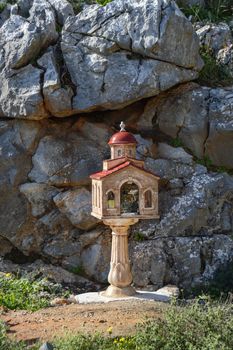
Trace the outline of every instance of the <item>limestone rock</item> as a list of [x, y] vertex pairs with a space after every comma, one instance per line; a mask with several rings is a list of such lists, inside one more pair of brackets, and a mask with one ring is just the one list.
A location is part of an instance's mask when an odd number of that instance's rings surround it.
[[226, 67], [228, 71], [230, 76], [233, 77], [233, 43], [220, 50], [218, 52], [216, 56], [217, 62]]
[[8, 4], [6, 4], [5, 8], [3, 10], [0, 14], [0, 28], [4, 23], [10, 16], [10, 5]]
[[33, 168], [29, 175], [31, 180], [40, 183], [46, 183], [57, 186], [78, 185], [87, 184], [90, 182], [89, 175], [97, 171], [101, 168], [102, 157], [101, 150], [97, 148], [77, 133], [69, 130], [63, 134], [62, 129], [60, 133], [46, 136], [40, 140], [39, 145], [33, 158]]
[[74, 13], [72, 5], [66, 0], [47, 0], [54, 10], [56, 11], [58, 23], [61, 25], [63, 25], [68, 17], [74, 15]]
[[26, 65], [37, 56], [40, 51], [55, 43], [58, 37], [56, 31], [56, 22], [54, 13], [45, 0], [40, 1], [38, 0], [34, 0], [33, 6], [30, 10], [30, 15], [29, 20], [18, 15], [11, 16], [3, 25], [0, 29], [0, 50], [2, 53], [2, 58], [6, 67], [17, 69]]
[[207, 281], [213, 278], [215, 272], [221, 265], [228, 261], [228, 258], [233, 256], [233, 241], [230, 237], [223, 235], [218, 235], [215, 237], [206, 238], [194, 237], [179, 237], [163, 239], [160, 238], [154, 241], [147, 241], [131, 245], [131, 251], [133, 255], [132, 264], [133, 262], [134, 282], [136, 286], [145, 287], [152, 282], [155, 288], [168, 283], [177, 285], [183, 288], [189, 288]]
[[226, 46], [231, 43], [233, 43], [233, 39], [230, 28], [227, 23], [221, 22], [223, 23], [213, 24], [208, 24], [198, 29], [196, 32], [200, 40], [200, 44], [204, 47], [208, 48], [214, 52], [216, 54], [219, 50], [224, 48]]
[[1, 236], [4, 237], [12, 243], [18, 244], [17, 233], [20, 232], [27, 219], [27, 204], [26, 199], [20, 192], [19, 194], [18, 186], [26, 181], [28, 172], [30, 171], [31, 163], [31, 157], [35, 149], [41, 130], [40, 125], [34, 122], [14, 121], [0, 121], [0, 150], [1, 154], [0, 175], [0, 216]]
[[81, 257], [81, 263], [88, 277], [103, 283], [107, 283], [107, 278], [109, 271], [110, 266], [111, 246], [111, 236], [109, 232], [103, 234], [92, 244], [88, 245], [82, 250]]
[[65, 116], [72, 114], [72, 108], [71, 101], [73, 94], [71, 87], [62, 87], [59, 75], [58, 65], [57, 65], [55, 56], [52, 49], [46, 53], [38, 60], [38, 64], [44, 69], [43, 82], [43, 94], [45, 106], [48, 111], [54, 116], [58, 117]]
[[194, 170], [192, 166], [178, 161], [174, 161], [170, 159], [160, 159], [162, 158], [155, 159], [148, 157], [147, 157], [145, 162], [145, 166], [148, 170], [153, 172], [159, 176], [160, 177], [169, 180], [175, 178], [187, 178], [192, 176], [194, 172]]
[[36, 120], [46, 118], [48, 117], [48, 113], [45, 108], [43, 97], [41, 91], [40, 81], [43, 75], [43, 71], [30, 65], [23, 68], [15, 70], [10, 70], [4, 69], [0, 74], [0, 116], [28, 119], [34, 119]]
[[211, 100], [209, 107], [209, 117], [210, 129], [208, 138], [206, 142], [205, 154], [209, 157], [214, 165], [222, 166], [229, 168], [233, 168], [233, 154], [229, 150], [233, 149], [233, 118], [232, 114], [233, 102], [233, 91], [230, 87], [230, 89], [212, 89], [210, 94]]
[[21, 193], [23, 193], [31, 204], [32, 211], [32, 215], [36, 217], [38, 217], [44, 214], [50, 209], [51, 209], [51, 204], [52, 198], [56, 196], [59, 192], [57, 188], [43, 184], [31, 183], [27, 183], [22, 185], [19, 187]]
[[64, 192], [59, 194], [54, 197], [54, 201], [57, 206], [62, 213], [66, 215], [73, 225], [79, 228], [84, 230], [88, 230], [92, 228], [96, 225], [98, 221], [95, 217], [91, 216], [91, 193], [87, 189], [83, 188], [81, 189], [73, 190]]
[[181, 163], [192, 165], [193, 163], [193, 158], [191, 155], [184, 151], [185, 150], [181, 147], [177, 147], [177, 148], [171, 146], [164, 143], [159, 143], [158, 148], [158, 156], [161, 158], [168, 159], [172, 159], [177, 161]]
[[155, 289], [161, 288], [164, 284], [164, 278], [166, 271], [166, 257], [162, 248], [161, 243], [156, 245], [152, 242], [144, 242], [139, 244], [135, 244], [132, 250], [132, 273], [134, 277], [133, 282], [137, 285], [135, 286], [144, 287], [149, 284], [153, 284]]
[[191, 24], [178, 9], [174, 2], [144, 0], [136, 3], [130, 0], [124, 1], [111, 2], [106, 7], [96, 6], [88, 7], [75, 17], [69, 17], [66, 21], [62, 36], [62, 47], [63, 55], [73, 81], [77, 89], [73, 101], [73, 108], [77, 113], [101, 109], [117, 109], [143, 98], [155, 95], [179, 83], [195, 79], [197, 71], [201, 69], [202, 65], [198, 51], [198, 41]]
[[208, 133], [208, 105], [209, 89], [200, 87], [195, 87], [192, 89], [186, 89], [182, 92], [174, 93], [163, 102], [157, 110], [157, 120], [160, 130], [174, 138], [179, 138], [193, 153], [196, 157], [202, 158], [204, 153], [204, 146]]

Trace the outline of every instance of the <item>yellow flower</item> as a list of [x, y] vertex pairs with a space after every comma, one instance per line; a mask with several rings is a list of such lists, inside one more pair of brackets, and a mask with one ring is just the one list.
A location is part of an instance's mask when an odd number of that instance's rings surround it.
[[6, 277], [8, 278], [12, 276], [11, 273], [6, 273], [5, 276]]
[[125, 340], [124, 336], [123, 338], [122, 336], [120, 339], [120, 342], [124, 342]]
[[111, 325], [107, 330], [108, 333], [111, 334], [112, 334], [112, 329], [113, 329]]

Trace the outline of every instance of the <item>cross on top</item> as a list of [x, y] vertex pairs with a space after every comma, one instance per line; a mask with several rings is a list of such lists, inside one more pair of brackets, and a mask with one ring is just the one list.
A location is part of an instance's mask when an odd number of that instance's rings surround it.
[[121, 133], [122, 131], [126, 131], [125, 128], [126, 125], [125, 125], [123, 121], [121, 121], [120, 126], [121, 130], [120, 128]]

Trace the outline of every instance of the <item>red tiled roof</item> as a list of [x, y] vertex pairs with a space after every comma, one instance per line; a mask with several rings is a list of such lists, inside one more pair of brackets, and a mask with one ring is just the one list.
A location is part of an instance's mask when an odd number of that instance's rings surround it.
[[116, 133], [109, 139], [111, 140], [107, 143], [110, 145], [115, 144], [137, 144], [137, 142], [134, 136], [130, 133], [126, 131], [121, 131]]
[[158, 176], [151, 172], [134, 164], [132, 161], [127, 161], [113, 168], [108, 170], [104, 170], [100, 172], [95, 173], [90, 176], [90, 178], [99, 180], [113, 173], [118, 171], [131, 165], [132, 166], [143, 171], [152, 175], [158, 178], [159, 178]]

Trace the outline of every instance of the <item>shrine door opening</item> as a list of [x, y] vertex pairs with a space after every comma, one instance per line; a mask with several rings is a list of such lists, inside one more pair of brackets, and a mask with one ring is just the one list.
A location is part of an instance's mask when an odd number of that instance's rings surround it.
[[126, 214], [132, 214], [134, 215], [139, 214], [139, 189], [137, 185], [135, 183], [131, 182], [127, 182], [122, 185], [120, 192], [121, 213], [122, 214], [128, 215]]

